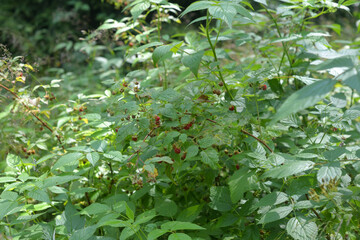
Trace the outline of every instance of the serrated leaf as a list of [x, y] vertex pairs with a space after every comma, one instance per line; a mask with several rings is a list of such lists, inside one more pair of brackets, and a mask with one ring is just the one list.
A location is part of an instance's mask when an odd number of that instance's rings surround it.
[[309, 221], [305, 218], [301, 216], [299, 217], [295, 217], [290, 219], [286, 225], [286, 229], [289, 235], [293, 237], [296, 240], [313, 240], [317, 239], [318, 232], [318, 228], [315, 222], [311, 222]]
[[78, 162], [83, 156], [83, 154], [78, 152], [74, 152], [76, 153], [70, 153], [63, 156], [56, 162], [52, 168], [52, 170], [54, 170], [63, 166], [68, 165], [72, 165]]
[[29, 197], [42, 202], [50, 203], [50, 199], [46, 191], [45, 191], [41, 189], [35, 189], [37, 190], [33, 190], [28, 193], [28, 195]]
[[233, 176], [231, 176], [228, 183], [230, 191], [230, 196], [233, 203], [237, 203], [243, 196], [245, 192], [258, 187], [257, 182], [256, 184], [257, 179], [255, 173], [246, 168], [243, 168], [235, 172]]
[[129, 219], [134, 220], [134, 213], [130, 207], [129, 208], [128, 204], [125, 204], [126, 208], [126, 215]]
[[314, 166], [314, 162], [310, 161], [289, 161], [284, 164], [284, 165], [271, 169], [263, 174], [262, 177], [263, 178], [269, 177], [274, 178], [281, 178], [290, 176], [313, 168]]
[[189, 147], [188, 147], [186, 151], [187, 152], [186, 159], [188, 159], [194, 157], [198, 154], [199, 149], [198, 146], [194, 145], [193, 145]]
[[16, 178], [10, 177], [0, 177], [0, 183], [13, 182], [17, 181], [16, 180]]
[[232, 209], [232, 203], [231, 201], [229, 188], [224, 186], [212, 186], [210, 189], [210, 199], [211, 201], [208, 206], [215, 210], [223, 212], [228, 211]]
[[211, 6], [208, 8], [210, 15], [218, 19], [225, 21], [230, 28], [232, 27], [232, 22], [237, 12], [235, 8], [234, 9], [234, 4], [228, 3], [230, 2], [224, 2], [226, 3], [222, 3], [212, 6]]
[[287, 99], [285, 101], [278, 110], [272, 120], [270, 124], [273, 124], [278, 121], [288, 116], [315, 104], [325, 97], [332, 89], [336, 82], [335, 80], [331, 79], [327, 79], [323, 80], [320, 80], [310, 85], [304, 87], [298, 91], [294, 93]]
[[184, 65], [184, 66], [188, 67], [195, 76], [198, 77], [198, 72], [201, 61], [204, 54], [204, 51], [202, 51], [188, 55], [185, 55], [181, 60], [181, 61]]
[[162, 156], [164, 157], [157, 157], [151, 158], [145, 161], [147, 165], [148, 164], [152, 163], [165, 162], [171, 164], [173, 164], [173, 162], [171, 158], [167, 156]]
[[354, 67], [343, 73], [339, 78], [343, 80], [343, 83], [352, 88], [356, 90], [358, 91], [356, 92], [360, 92], [360, 71], [357, 69], [359, 68]]
[[109, 211], [110, 211], [110, 207], [104, 204], [96, 203], [94, 203], [92, 204], [81, 211], [80, 214], [93, 215], [99, 214], [103, 214]]
[[155, 209], [152, 209], [148, 211], [142, 213], [136, 217], [136, 221], [133, 223], [136, 225], [148, 222], [149, 221], [155, 217], [156, 216], [156, 212]]
[[207, 137], [200, 139], [198, 142], [201, 148], [207, 148], [211, 146], [216, 143], [216, 139], [215, 139], [212, 137]]
[[169, 236], [168, 240], [192, 240], [192, 238], [188, 235], [184, 233], [174, 233], [170, 235]]
[[96, 151], [100, 152], [104, 152], [107, 146], [107, 142], [104, 140], [97, 140], [90, 143], [90, 144], [92, 148]]
[[274, 192], [269, 194], [264, 197], [263, 196], [260, 200], [256, 205], [257, 207], [270, 206], [274, 206], [280, 204], [289, 200], [289, 196], [285, 193], [281, 192]]
[[156, 229], [154, 230], [153, 230], [148, 234], [147, 239], [148, 240], [154, 240], [168, 232], [167, 230], [161, 229]]
[[200, 153], [202, 162], [210, 166], [211, 168], [216, 169], [218, 168], [218, 163], [219, 159], [217, 151], [214, 149], [206, 149]]
[[317, 175], [317, 179], [320, 184], [327, 183], [332, 179], [338, 179], [341, 177], [342, 173], [339, 162], [332, 162], [328, 164], [324, 166], [323, 166], [318, 170]]
[[171, 57], [173, 53], [171, 50], [173, 46], [174, 45], [163, 45], [165, 46], [160, 46], [155, 49], [152, 55], [153, 62], [155, 67], [158, 63], [158, 62], [166, 59]]
[[85, 228], [77, 230], [73, 233], [69, 239], [70, 240], [86, 240], [93, 236], [94, 232], [95, 232], [97, 227], [95, 226], [90, 226]]
[[105, 157], [114, 161], [118, 161], [121, 162], [125, 160], [127, 158], [120, 153], [122, 152], [116, 151], [108, 151], [110, 152], [106, 152], [104, 155], [104, 157]]
[[187, 222], [191, 222], [195, 220], [200, 213], [202, 209], [202, 205], [194, 205], [196, 206], [192, 206], [185, 209], [178, 215], [176, 220], [179, 221]]
[[136, 21], [139, 16], [140, 16], [142, 12], [149, 8], [152, 5], [147, 1], [143, 1], [135, 5], [131, 8], [130, 12], [132, 16], [134, 21]]
[[93, 152], [86, 154], [86, 157], [89, 162], [90, 162], [94, 167], [100, 158], [100, 155], [96, 152]]
[[174, 221], [170, 221], [172, 222], [167, 222], [161, 225], [161, 229], [167, 230], [169, 231], [186, 230], [201, 230], [206, 229], [196, 224], [188, 222]]
[[138, 225], [136, 226], [126, 227], [121, 231], [120, 240], [124, 240], [127, 239], [133, 235], [140, 230], [140, 226]]
[[198, 1], [193, 3], [186, 8], [184, 12], [181, 13], [179, 17], [181, 18], [182, 17], [186, 14], [190, 12], [206, 9], [208, 9], [210, 6], [215, 4], [214, 2], [210, 1]]
[[276, 208], [269, 211], [263, 215], [259, 222], [260, 224], [264, 224], [276, 221], [284, 218], [293, 210], [292, 206], [284, 206], [282, 207]]

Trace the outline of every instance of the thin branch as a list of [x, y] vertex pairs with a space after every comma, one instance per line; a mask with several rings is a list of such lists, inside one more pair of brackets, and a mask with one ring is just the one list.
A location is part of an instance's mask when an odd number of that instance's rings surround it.
[[261, 143], [272, 153], [273, 153], [273, 150], [262, 140], [258, 138], [252, 134], [242, 129], [241, 128], [241, 132], [247, 135], [252, 137], [256, 140]]
[[[249, 136], [254, 138], [256, 140], [262, 144], [272, 153], [273, 153], [273, 150], [262, 140], [258, 138], [252, 134], [248, 132], [245, 130], [241, 129], [241, 132]], [[215, 121], [210, 119], [205, 119], [213, 123], [218, 124], [220, 124]]]
[[[147, 134], [143, 140], [143, 142], [145, 142], [147, 138], [151, 135], [153, 131], [157, 129], [159, 126], [154, 127], [148, 134]], [[131, 155], [127, 160], [127, 162], [131, 160], [135, 154], [137, 154], [141, 151], [141, 147]]]
[[[30, 113], [34, 117], [46, 128], [52, 133], [54, 133], [54, 132], [49, 126], [46, 122], [39, 118], [35, 113], [31, 111], [30, 107], [23, 102], [21, 102], [22, 104]], [[0, 84], [0, 87], [4, 89], [10, 93], [18, 99], [21, 100], [21, 99], [16, 93], [12, 91], [4, 85]], [[55, 134], [56, 137], [58, 141], [61, 145], [61, 146], [64, 150], [64, 145], [63, 147], [62, 142], [59, 135], [57, 134]]]

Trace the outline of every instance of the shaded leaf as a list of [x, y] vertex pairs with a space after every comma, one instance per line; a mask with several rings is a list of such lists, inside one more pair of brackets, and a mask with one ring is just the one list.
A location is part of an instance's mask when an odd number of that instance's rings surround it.
[[284, 218], [293, 210], [292, 206], [284, 206], [282, 207], [276, 208], [269, 211], [263, 215], [259, 222], [260, 224], [264, 224], [276, 221]]
[[285, 101], [278, 110], [271, 122], [272, 124], [288, 116], [315, 104], [325, 97], [332, 89], [336, 82], [335, 80], [331, 79], [327, 79], [323, 80], [320, 80], [310, 85], [304, 87], [298, 91], [294, 93], [287, 99]]
[[290, 219], [287, 224], [286, 227], [288, 234], [292, 236], [295, 240], [313, 240], [317, 239], [318, 232], [318, 228], [315, 222], [311, 222], [309, 221], [305, 218], [300, 216], [301, 217], [295, 217]]
[[310, 161], [289, 161], [284, 164], [284, 165], [271, 169], [263, 174], [262, 178], [270, 177], [275, 178], [281, 178], [290, 176], [313, 168], [314, 166], [314, 162]]

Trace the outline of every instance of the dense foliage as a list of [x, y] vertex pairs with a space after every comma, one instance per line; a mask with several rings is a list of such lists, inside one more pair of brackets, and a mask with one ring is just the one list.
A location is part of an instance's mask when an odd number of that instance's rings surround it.
[[[137, 0], [133, 1], [113, 1], [114, 4], [130, 3], [123, 9], [131, 15], [118, 19], [108, 19], [95, 31], [89, 32], [77, 43], [57, 45], [57, 51], [75, 51], [67, 60], [83, 66], [77, 71], [69, 64], [68, 68], [52, 67], [38, 74], [34, 65], [19, 57], [15, 57], [2, 45], [0, 64], [0, 142], [1, 171], [0, 184], [0, 239], [92, 239], [167, 239], [171, 240], [254, 239], [358, 239], [360, 222], [360, 96], [359, 41], [351, 33], [360, 29], [357, 1], [288, 0], [276, 1], [197, 1], [182, 11], [178, 5], [162, 0]], [[331, 22], [320, 24], [323, 19], [340, 11], [355, 24], [350, 27]], [[198, 11], [203, 14], [185, 28], [181, 24], [182, 17]], [[350, 28], [346, 40], [339, 40], [345, 27]]]

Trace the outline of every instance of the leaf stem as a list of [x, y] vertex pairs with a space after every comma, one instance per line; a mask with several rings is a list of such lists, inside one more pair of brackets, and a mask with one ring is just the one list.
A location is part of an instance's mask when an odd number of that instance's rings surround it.
[[[216, 55], [215, 47], [212, 43], [210, 38], [209, 29], [210, 24], [211, 20], [210, 18], [209, 20], [209, 11], [207, 11], [206, 29], [206, 36], [212, 51], [214, 56], [215, 61], [218, 62], [217, 53]], [[227, 85], [222, 75], [222, 73], [219, 65], [217, 63], [217, 68], [219, 73], [219, 77], [221, 81], [222, 81], [227, 93], [228, 93], [232, 101], [234, 98], [229, 90]]]

